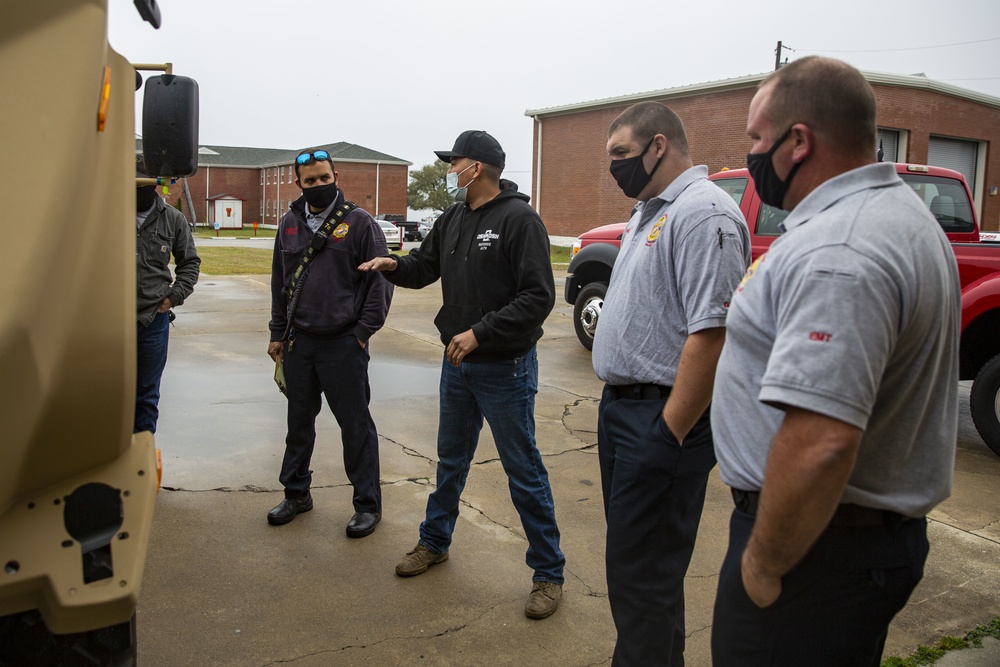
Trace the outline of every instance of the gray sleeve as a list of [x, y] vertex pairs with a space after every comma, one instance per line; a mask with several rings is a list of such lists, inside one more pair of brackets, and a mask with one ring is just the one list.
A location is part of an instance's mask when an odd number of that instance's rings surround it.
[[171, 289], [170, 299], [174, 306], [182, 305], [191, 294], [199, 278], [201, 261], [198, 255], [188, 222], [183, 215], [168, 205], [174, 227], [174, 235], [172, 252], [175, 262], [175, 279]]
[[680, 299], [686, 320], [687, 331], [689, 335], [708, 328], [724, 327], [730, 300], [746, 270], [749, 253], [747, 234], [739, 228], [743, 223], [723, 214], [717, 214], [700, 221], [679, 237], [674, 247], [673, 258]]
[[759, 400], [777, 406], [788, 405], [812, 411], [865, 429], [873, 407], [882, 376], [897, 340], [903, 290], [877, 265], [844, 246], [824, 248], [804, 258], [785, 272], [775, 289], [776, 336], [762, 381]]

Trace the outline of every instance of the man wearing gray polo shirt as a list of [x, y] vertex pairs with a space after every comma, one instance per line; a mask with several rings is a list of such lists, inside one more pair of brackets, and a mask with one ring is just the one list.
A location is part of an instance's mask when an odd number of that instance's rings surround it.
[[599, 410], [598, 436], [603, 495], [607, 522], [606, 565], [610, 605], [618, 632], [613, 665], [682, 665], [685, 640], [683, 582], [695, 542], [709, 473], [715, 464], [708, 408], [716, 362], [722, 347], [729, 299], [750, 261], [749, 235], [741, 213], [732, 198], [708, 180], [706, 166], [693, 167], [682, 122], [671, 110], [659, 103], [640, 103], [624, 111], [610, 126], [607, 146], [612, 174], [625, 194], [640, 201], [624, 233], [594, 341], [593, 362], [596, 375], [606, 383]]
[[764, 79], [750, 105], [747, 130], [753, 144], [747, 162], [761, 201], [792, 211], [784, 223], [785, 233], [752, 266], [733, 298], [713, 396], [712, 424], [722, 479], [732, 487], [736, 508], [730, 521], [730, 543], [720, 576], [712, 632], [713, 663], [717, 665], [879, 666], [888, 625], [920, 580], [928, 551], [925, 514], [950, 493], [957, 425], [957, 352], [960, 310], [958, 274], [949, 243], [928, 209], [888, 164], [876, 164], [876, 101], [870, 86], [856, 69], [838, 60], [810, 57], [793, 62]]

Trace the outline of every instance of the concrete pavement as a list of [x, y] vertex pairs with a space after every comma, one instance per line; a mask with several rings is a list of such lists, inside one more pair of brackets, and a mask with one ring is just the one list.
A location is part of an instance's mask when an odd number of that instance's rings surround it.
[[[413, 544], [434, 477], [438, 379], [442, 349], [432, 322], [441, 299], [438, 285], [419, 291], [397, 289], [387, 327], [372, 340], [372, 409], [380, 437], [384, 514], [377, 532], [361, 540], [346, 539], [343, 528], [351, 515], [351, 490], [343, 472], [338, 427], [326, 407], [320, 415], [313, 465], [315, 509], [283, 527], [268, 526], [264, 515], [283, 496], [277, 478], [283, 447], [285, 401], [270, 378], [274, 367], [267, 356], [268, 277], [204, 277], [188, 303], [178, 310], [163, 387], [157, 445], [163, 452], [164, 474], [138, 613], [140, 658], [143, 665], [481, 665], [609, 665], [615, 637], [604, 577], [604, 525], [596, 449], [596, 415], [601, 386], [573, 332], [571, 307], [559, 298], [539, 344], [540, 386], [536, 407], [538, 439], [551, 479], [567, 562], [565, 593], [561, 607], [551, 618], [533, 622], [522, 615], [532, 573], [523, 562], [526, 545], [488, 429], [484, 430], [464, 498], [450, 560], [411, 580], [394, 576], [393, 566]], [[1000, 614], [1000, 505], [995, 500], [1000, 461], [979, 439], [969, 417], [964, 388], [954, 495], [934, 512], [930, 528], [932, 549], [925, 578], [891, 628], [885, 655], [902, 655], [945, 634], [957, 635]], [[725, 550], [731, 501], [716, 472], [712, 477], [693, 561], [687, 579], [687, 665], [710, 666], [709, 638], [716, 577]]]

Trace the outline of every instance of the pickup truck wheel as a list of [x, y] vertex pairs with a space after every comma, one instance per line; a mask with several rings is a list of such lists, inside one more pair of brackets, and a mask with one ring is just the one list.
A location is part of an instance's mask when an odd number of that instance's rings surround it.
[[594, 337], [607, 289], [607, 284], [602, 282], [592, 282], [583, 287], [577, 297], [574, 307], [574, 322], [576, 333], [580, 341], [586, 349], [592, 350]]
[[988, 446], [998, 455], [1000, 455], [1000, 355], [997, 355], [985, 364], [979, 371], [972, 386], [970, 397], [970, 407], [973, 420], [979, 433]]

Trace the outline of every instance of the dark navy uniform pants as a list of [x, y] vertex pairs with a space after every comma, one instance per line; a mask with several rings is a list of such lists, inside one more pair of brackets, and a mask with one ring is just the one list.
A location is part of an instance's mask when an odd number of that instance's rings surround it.
[[630, 398], [606, 386], [599, 409], [598, 432], [599, 455], [607, 523], [606, 566], [610, 605], [618, 633], [612, 664], [618, 667], [682, 666], [685, 637], [683, 581], [691, 558], [705, 497], [708, 475], [716, 463], [708, 411], [702, 416], [680, 446], [661, 418], [666, 398]]
[[738, 509], [731, 516], [729, 546], [721, 570], [713, 617], [712, 640], [713, 665], [748, 667], [807, 665], [814, 667], [879, 667], [890, 621], [905, 604], [921, 577], [928, 550], [925, 519], [888, 518], [882, 525], [831, 525], [824, 531], [802, 561], [782, 578], [782, 592], [775, 602], [762, 610], [747, 595], [742, 581], [741, 560], [756, 517]]
[[355, 512], [381, 512], [380, 470], [376, 427], [369, 411], [370, 389], [368, 378], [369, 354], [353, 335], [333, 339], [316, 337], [297, 331], [291, 351], [286, 344], [284, 364], [288, 403], [286, 448], [279, 478], [287, 497], [302, 497], [309, 491], [312, 477], [310, 463], [316, 437], [315, 422], [325, 396], [341, 430], [345, 471], [354, 489], [353, 503]]

